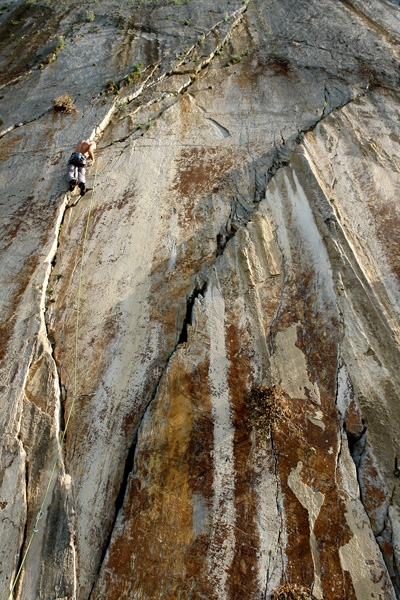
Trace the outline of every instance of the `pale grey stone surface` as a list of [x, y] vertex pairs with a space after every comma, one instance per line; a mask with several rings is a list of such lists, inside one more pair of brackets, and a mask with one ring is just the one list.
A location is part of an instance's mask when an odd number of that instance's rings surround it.
[[[214, 432], [207, 443], [217, 448], [222, 435], [217, 415], [225, 415], [233, 448], [226, 465], [215, 449], [213, 497], [193, 494], [195, 539], [208, 532], [208, 568], [190, 590], [211, 598], [213, 581], [220, 597], [269, 598], [285, 576], [302, 583], [290, 549], [291, 513], [286, 504], [287, 484], [277, 466], [281, 458], [255, 446], [251, 455], [256, 476], [256, 557], [248, 555], [248, 568], [241, 571], [235, 525], [241, 517], [235, 498], [236, 481], [234, 425], [230, 411], [240, 410], [228, 389], [231, 370], [246, 389], [263, 380], [280, 386], [290, 397], [311, 402], [306, 422], [323, 436], [332, 436], [332, 454], [343, 479], [334, 480], [344, 505], [338, 512], [350, 533], [339, 553], [343, 578], [360, 600], [372, 579], [377, 596], [392, 599], [399, 593], [398, 455], [399, 267], [399, 21], [398, 2], [253, 0], [166, 2], [22, 3], [16, 0], [1, 9], [0, 167], [0, 304], [1, 308], [0, 421], [3, 442], [0, 467], [0, 596], [7, 597], [44, 493], [75, 392], [77, 398], [38, 532], [27, 556], [15, 598], [90, 598], [130, 597], [114, 563], [120, 537], [130, 549], [141, 536], [131, 531], [124, 498], [137, 442], [138, 475], [146, 489], [147, 454], [153, 442], [137, 440], [139, 425], [150, 404], [159, 398], [160, 382], [178, 348], [188, 348], [187, 366], [210, 359]], [[364, 499], [369, 481], [364, 454], [360, 501], [351, 497], [358, 491], [353, 449], [344, 449], [347, 407], [339, 406], [339, 433], [331, 416], [336, 413], [334, 389], [324, 382], [333, 359], [329, 354], [326, 367], [317, 368], [315, 355], [324, 353], [323, 319], [338, 323], [327, 332], [327, 343], [337, 347], [337, 370], [344, 360], [382, 484], [371, 474], [370, 504]], [[95, 190], [79, 200], [65, 191], [64, 166], [78, 139], [97, 139], [97, 162], [88, 172], [88, 185]], [[237, 324], [252, 366], [246, 377], [221, 342]], [[327, 598], [335, 597], [321, 578], [314, 544], [311, 564], [315, 579], [302, 584]], [[67, 114], [54, 112], [52, 102], [61, 94], [69, 94], [77, 110]], [[229, 529], [223, 546], [218, 527], [223, 506], [229, 505]], [[131, 577], [140, 598], [171, 598], [166, 591], [148, 592]], [[349, 564], [356, 548], [372, 562], [371, 570], [361, 562]], [[208, 335], [191, 319], [205, 297], [201, 321]], [[189, 598], [183, 574], [176, 598]], [[219, 414], [216, 375], [225, 393]], [[330, 409], [319, 407], [321, 393], [330, 398]], [[145, 421], [151, 433], [167, 425]], [[297, 475], [297, 490], [313, 485]], [[228, 578], [241, 572], [242, 588]], [[183, 552], [176, 561], [190, 571]], [[315, 352], [303, 341], [314, 335]], [[90, 218], [83, 258], [82, 251], [90, 206]], [[218, 294], [220, 313], [211, 309]]]

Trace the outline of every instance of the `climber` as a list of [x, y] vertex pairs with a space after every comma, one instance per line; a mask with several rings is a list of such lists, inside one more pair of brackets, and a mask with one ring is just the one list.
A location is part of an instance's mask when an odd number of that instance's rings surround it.
[[[86, 191], [85, 182], [86, 166], [90, 166], [94, 161], [94, 151], [96, 148], [96, 144], [94, 141], [84, 140], [80, 140], [77, 145], [68, 162], [67, 169], [67, 181], [69, 184], [69, 190], [72, 191], [78, 183], [82, 197]], [[89, 157], [89, 165], [87, 161], [87, 154]]]

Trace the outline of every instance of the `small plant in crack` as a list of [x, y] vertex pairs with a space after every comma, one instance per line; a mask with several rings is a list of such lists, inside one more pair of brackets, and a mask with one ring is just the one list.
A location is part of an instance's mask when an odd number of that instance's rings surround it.
[[108, 80], [106, 84], [106, 90], [115, 94], [116, 95], [120, 94], [119, 93], [119, 85], [115, 81], [109, 80]]
[[156, 122], [151, 119], [148, 119], [148, 120], [145, 125], [145, 129], [148, 130], [152, 127], [155, 126]]
[[279, 587], [272, 595], [272, 600], [314, 600], [314, 596], [311, 594], [310, 590], [304, 587], [297, 584], [285, 584]]
[[50, 296], [54, 294], [54, 290], [53, 288], [49, 288], [47, 291], [48, 295], [50, 295]]
[[77, 111], [73, 101], [69, 94], [64, 94], [60, 96], [53, 100], [53, 110], [56, 112], [60, 112], [69, 114]]
[[273, 427], [278, 425], [283, 420], [289, 420], [288, 410], [282, 405], [285, 398], [285, 394], [279, 386], [275, 385], [271, 386], [262, 385], [252, 389], [249, 395], [246, 399], [247, 409], [247, 424], [249, 429], [255, 430], [258, 435], [265, 439], [269, 439]]
[[205, 35], [206, 34], [202, 33], [198, 36], [197, 41], [199, 45], [203, 45], [205, 40]]
[[143, 62], [140, 62], [135, 65], [134, 66], [132, 72], [125, 77], [123, 81], [125, 85], [130, 85], [140, 80], [142, 76], [142, 71], [144, 64]]
[[54, 275], [53, 279], [55, 279], [53, 280], [57, 282], [59, 281], [63, 278], [63, 274], [57, 273], [59, 274]]
[[124, 107], [128, 105], [129, 101], [128, 99], [125, 99], [123, 100], [117, 104], [117, 108], [118, 110], [122, 110]]
[[185, 26], [191, 26], [191, 22], [188, 20], [184, 20], [182, 24]]
[[87, 10], [86, 13], [86, 21], [89, 22], [93, 22], [95, 19], [95, 15], [93, 11], [94, 10]]

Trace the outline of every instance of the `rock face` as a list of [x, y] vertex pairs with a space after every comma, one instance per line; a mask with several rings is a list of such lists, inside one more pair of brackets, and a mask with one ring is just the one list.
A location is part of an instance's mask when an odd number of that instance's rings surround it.
[[[77, 4], [13, 0], [0, 9], [1, 224], [0, 471], [0, 596], [24, 600], [158, 599], [261, 600], [291, 598], [338, 600], [400, 598], [400, 452], [398, 434], [400, 423], [400, 148], [399, 99], [400, 17], [398, 2], [386, 0], [252, 0], [249, 4], [236, 0], [133, 0], [119, 5], [111, 0]], [[66, 191], [63, 169], [77, 141], [83, 137], [97, 140], [96, 162], [87, 173], [89, 192], [82, 198]], [[61, 110], [52, 103], [62, 95]]]

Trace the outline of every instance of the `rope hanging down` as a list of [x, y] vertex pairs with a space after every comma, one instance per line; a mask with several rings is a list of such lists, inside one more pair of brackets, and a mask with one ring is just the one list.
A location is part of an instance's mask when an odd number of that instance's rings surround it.
[[19, 579], [20, 575], [34, 537], [39, 527], [39, 522], [43, 515], [44, 506], [54, 478], [56, 467], [62, 451], [69, 423], [77, 397], [77, 380], [78, 350], [79, 328], [79, 320], [83, 269], [83, 263], [85, 254], [88, 231], [92, 207], [94, 190], [96, 185], [99, 163], [97, 159], [97, 163], [89, 208], [86, 224], [82, 249], [80, 271], [78, 287], [75, 332], [74, 367], [73, 386], [73, 399], [68, 414], [64, 429], [60, 438], [59, 445], [45, 493], [34, 523], [27, 547], [22, 558], [21, 563], [12, 584], [8, 600], [12, 600], [15, 587]]

